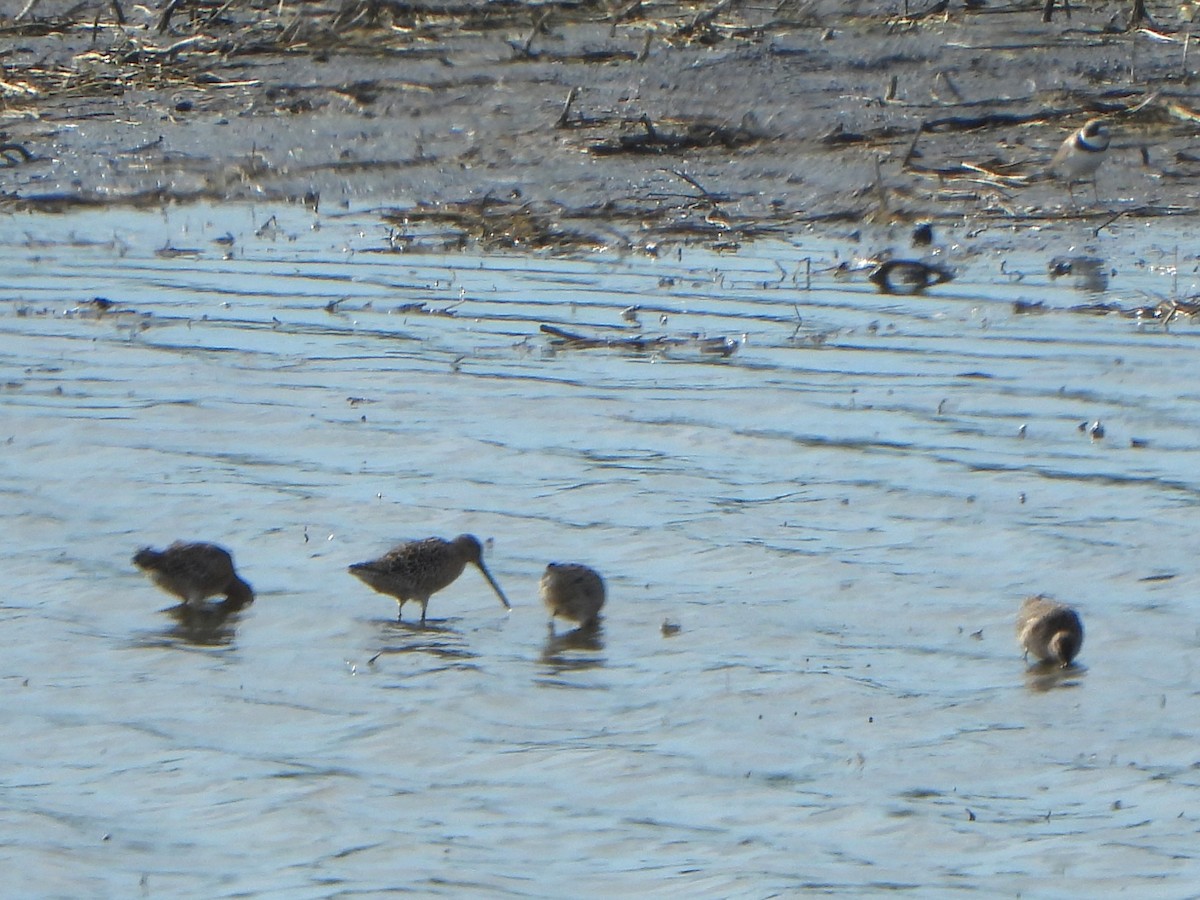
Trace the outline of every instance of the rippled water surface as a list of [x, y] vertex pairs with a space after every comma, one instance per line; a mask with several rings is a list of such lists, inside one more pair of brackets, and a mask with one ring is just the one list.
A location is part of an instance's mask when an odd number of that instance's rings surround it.
[[[1133, 307], [1195, 291], [1187, 241], [1160, 228], [1036, 236], [945, 234], [945, 258], [960, 278], [921, 297], [878, 295], [861, 272], [836, 278], [833, 267], [890, 245], [907, 254], [906, 234], [800, 236], [719, 256], [697, 251], [574, 259], [390, 253], [372, 215], [316, 221], [295, 210], [228, 208], [0, 220], [0, 492], [6, 513], [0, 854], [11, 896], [370, 896], [390, 892], [527, 896], [868, 894], [1185, 897], [1200, 883], [1196, 603], [1200, 323], [1153, 324], [1071, 309], [1091, 302]], [[345, 572], [403, 539], [463, 532], [488, 540], [487, 563], [515, 605], [507, 615], [475, 570], [432, 599], [428, 629], [396, 622], [396, 605]], [[185, 617], [129, 562], [133, 550], [182, 538], [227, 544], [259, 598], [235, 619]], [[1039, 591], [1078, 605], [1088, 631], [1079, 665], [1063, 673], [1026, 669], [1011, 626], [1021, 596]], [[597, 639], [549, 638], [536, 584], [547, 560], [588, 562], [607, 577], [610, 601]], [[1098, 255], [1114, 273], [1103, 295], [1046, 272], [1053, 255]], [[597, 338], [648, 338], [649, 348], [557, 348], [543, 323]], [[727, 338], [737, 351], [725, 357], [694, 337]], [[1014, 301], [1043, 303], [1036, 314], [1016, 313]]]

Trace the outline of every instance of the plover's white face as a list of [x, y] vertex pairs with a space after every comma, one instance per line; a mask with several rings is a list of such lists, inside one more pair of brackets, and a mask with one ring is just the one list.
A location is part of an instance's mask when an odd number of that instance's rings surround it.
[[1110, 134], [1107, 126], [1098, 120], [1091, 120], [1077, 131], [1064, 140], [1051, 162], [1048, 171], [1057, 177], [1069, 183], [1085, 179], [1093, 175], [1105, 158], [1110, 142]]

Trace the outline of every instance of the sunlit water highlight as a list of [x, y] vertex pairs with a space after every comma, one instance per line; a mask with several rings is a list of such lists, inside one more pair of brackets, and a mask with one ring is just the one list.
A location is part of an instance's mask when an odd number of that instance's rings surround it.
[[[1077, 251], [1117, 259], [1107, 295], [1087, 294], [1045, 270], [1071, 239], [1046, 235], [1044, 252], [1010, 250], [1002, 233], [948, 236], [945, 257], [961, 277], [921, 297], [877, 295], [862, 273], [835, 278], [834, 266], [888, 244], [811, 235], [719, 256], [692, 249], [652, 259], [390, 254], [370, 215], [321, 221], [296, 211], [228, 208], [0, 220], [6, 286], [0, 298], [0, 489], [9, 529], [2, 661], [4, 870], [10, 896], [370, 896], [392, 890], [425, 894], [763, 896], [813, 890], [848, 896], [909, 889], [926, 895], [1189, 896], [1197, 882], [1196, 547], [1199, 326], [1181, 318], [1168, 328], [1070, 310], [1088, 302], [1134, 306], [1189, 292], [1195, 259], [1177, 260], [1176, 241], [1133, 226]], [[507, 615], [476, 571], [433, 598], [425, 631], [395, 621], [395, 602], [360, 585], [344, 568], [405, 539], [466, 532], [491, 540], [487, 563], [516, 607]], [[182, 619], [128, 560], [139, 545], [208, 539], [228, 545], [259, 599], [235, 620]], [[1078, 605], [1088, 631], [1078, 667], [1063, 673], [1025, 669], [1011, 627], [1021, 596], [1038, 591]], [[586, 562], [606, 575], [610, 601], [597, 639], [549, 638], [536, 584], [548, 560]], [[556, 349], [541, 323], [600, 337], [665, 336], [678, 340], [662, 352]], [[736, 341], [729, 358], [702, 352], [693, 335]], [[1013, 301], [1044, 302], [1041, 314], [1016, 314]]]

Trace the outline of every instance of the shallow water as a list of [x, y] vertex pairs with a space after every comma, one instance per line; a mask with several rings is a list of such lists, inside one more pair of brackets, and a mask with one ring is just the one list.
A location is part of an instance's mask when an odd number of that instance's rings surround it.
[[[946, 234], [945, 257], [961, 277], [920, 297], [877, 295], [862, 273], [836, 278], [832, 267], [906, 236], [805, 235], [720, 256], [689, 250], [655, 259], [602, 256], [580, 260], [390, 253], [370, 214], [320, 220], [272, 207], [0, 219], [6, 286], [0, 298], [0, 487], [10, 528], [4, 604], [2, 858], [12, 896], [368, 896], [390, 891], [521, 896], [863, 894], [1086, 896], [1190, 896], [1197, 881], [1196, 654], [1194, 532], [1200, 392], [1192, 383], [1200, 326], [1082, 315], [1071, 306], [1192, 293], [1196, 258], [1178, 258], [1182, 237], [1134, 226], [1101, 235]], [[507, 615], [476, 571], [433, 598], [428, 630], [395, 621], [395, 605], [344, 571], [403, 539], [463, 532], [490, 539], [486, 560], [516, 607]], [[210, 539], [229, 546], [259, 599], [235, 620], [182, 620], [128, 559], [139, 545]], [[598, 641], [550, 640], [536, 582], [548, 560], [588, 562], [608, 578], [609, 604]], [[1020, 597], [1037, 591], [1077, 604], [1088, 631], [1079, 665], [1064, 673], [1026, 670], [1011, 629]], [[679, 341], [661, 352], [555, 349], [543, 322], [594, 336], [666, 335]], [[1105, 295], [1047, 275], [1047, 260], [1068, 251], [1118, 260]], [[691, 334], [735, 340], [731, 357], [704, 353]], [[1045, 302], [1042, 314], [1015, 314], [1014, 300]], [[1079, 426], [1099, 420], [1106, 434], [1094, 441]], [[620, 315], [639, 304], [640, 333]]]

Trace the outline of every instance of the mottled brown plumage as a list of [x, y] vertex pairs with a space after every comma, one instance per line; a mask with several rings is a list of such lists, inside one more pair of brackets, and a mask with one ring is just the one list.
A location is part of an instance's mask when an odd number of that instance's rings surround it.
[[550, 625], [552, 630], [555, 616], [578, 623], [580, 627], [594, 626], [598, 621], [599, 612], [605, 602], [606, 594], [604, 581], [596, 571], [585, 565], [572, 563], [549, 563], [540, 581], [540, 595], [551, 615]]
[[1018, 639], [1025, 651], [1026, 657], [1031, 653], [1040, 660], [1057, 662], [1062, 667], [1068, 666], [1076, 656], [1081, 648], [1083, 640], [1083, 626], [1076, 611], [1065, 605], [1051, 600], [1042, 595], [1026, 598], [1018, 615], [1016, 627]]
[[230, 552], [219, 546], [204, 542], [187, 543], [176, 541], [161, 552], [148, 547], [140, 549], [133, 557], [133, 563], [148, 573], [154, 582], [165, 591], [182, 599], [185, 604], [198, 605], [209, 597], [223, 595], [229, 607], [241, 607], [253, 603], [254, 595], [250, 586], [237, 575]]
[[350, 565], [349, 571], [375, 590], [394, 597], [399, 603], [398, 619], [402, 613], [403, 603], [412, 600], [421, 605], [421, 624], [425, 623], [426, 609], [431, 595], [453, 583], [462, 573], [467, 563], [472, 563], [480, 570], [506, 608], [511, 608], [503, 592], [483, 563], [481, 543], [474, 536], [465, 534], [448, 541], [437, 537], [408, 542], [397, 546], [378, 559]]

